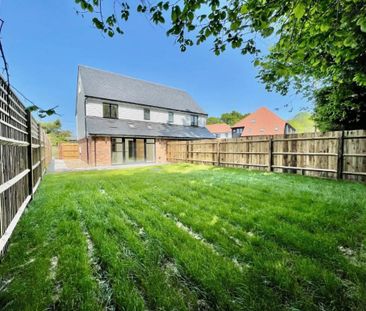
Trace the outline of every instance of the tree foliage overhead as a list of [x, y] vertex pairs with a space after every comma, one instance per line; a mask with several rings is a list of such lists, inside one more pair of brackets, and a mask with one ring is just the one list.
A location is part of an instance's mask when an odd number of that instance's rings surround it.
[[[364, 98], [366, 87], [366, 8], [365, 0], [244, 0], [229, 0], [225, 1], [213, 0], [157, 1], [127, 1], [120, 3], [114, 0], [74, 0], [85, 11], [93, 14], [92, 21], [95, 27], [112, 37], [115, 33], [123, 34], [122, 22], [127, 21], [132, 10], [148, 15], [154, 24], [168, 24], [167, 35], [175, 37], [182, 51], [195, 44], [197, 45], [208, 40], [212, 43], [212, 51], [218, 55], [228, 47], [240, 50], [242, 54], [252, 54], [255, 58], [254, 65], [259, 66], [259, 78], [269, 91], [274, 90], [286, 95], [291, 87], [305, 95], [312, 96], [324, 87], [331, 91], [340, 86], [343, 90], [350, 86], [357, 93], [344, 95]], [[274, 44], [266, 55], [260, 53], [256, 40], [258, 36], [269, 37]], [[335, 108], [336, 104], [328, 101], [321, 103]], [[362, 106], [366, 103], [353, 100], [355, 105]], [[342, 93], [337, 94], [339, 102], [343, 102]], [[111, 14], [104, 16], [105, 7]], [[325, 100], [335, 98], [321, 97]]]

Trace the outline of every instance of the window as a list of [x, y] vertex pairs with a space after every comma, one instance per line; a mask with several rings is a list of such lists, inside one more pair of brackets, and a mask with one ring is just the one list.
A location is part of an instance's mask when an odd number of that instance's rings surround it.
[[150, 109], [146, 109], [145, 107], [144, 112], [144, 120], [150, 120]]
[[103, 118], [110, 118], [117, 119], [118, 117], [118, 105], [116, 104], [103, 103]]
[[232, 131], [232, 136], [235, 137], [240, 137], [244, 129], [244, 127], [240, 127], [236, 128], [233, 128]]
[[191, 126], [193, 126], [197, 127], [198, 125], [198, 116], [196, 115], [191, 115]]
[[174, 113], [172, 112], [168, 112], [168, 123], [170, 124], [174, 123]]

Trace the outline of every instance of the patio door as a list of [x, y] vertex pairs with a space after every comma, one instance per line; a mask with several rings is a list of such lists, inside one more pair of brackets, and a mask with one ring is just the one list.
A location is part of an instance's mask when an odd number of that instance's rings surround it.
[[112, 150], [111, 156], [112, 164], [123, 164], [123, 139], [121, 138], [112, 138], [112, 144], [111, 142]]
[[112, 165], [118, 165], [126, 163], [143, 162], [155, 162], [155, 139], [133, 138], [111, 138], [111, 145]]
[[124, 156], [124, 162], [126, 163], [135, 162], [136, 154], [136, 150], [135, 139], [131, 138], [125, 138], [124, 141], [125, 145]]

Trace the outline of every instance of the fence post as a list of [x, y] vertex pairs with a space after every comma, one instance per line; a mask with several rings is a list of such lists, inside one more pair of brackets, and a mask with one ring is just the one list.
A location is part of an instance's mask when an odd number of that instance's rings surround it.
[[32, 198], [33, 196], [33, 160], [32, 141], [32, 115], [30, 110], [27, 110], [27, 129], [28, 135], [27, 133], [28, 142], [29, 144], [27, 149], [28, 157], [28, 167], [30, 171], [29, 170], [28, 176], [28, 180], [29, 186], [28, 184], [29, 196], [30, 194]]
[[188, 164], [190, 160], [189, 157], [189, 141], [186, 141], [186, 157]]
[[220, 142], [218, 139], [217, 144], [217, 165], [220, 166]]
[[338, 138], [338, 143], [337, 162], [337, 179], [342, 179], [343, 177], [343, 158], [344, 140], [344, 131], [342, 130], [340, 135]]
[[268, 148], [268, 171], [272, 171], [273, 170], [272, 168], [272, 164], [273, 160], [272, 162], [273, 152], [273, 140], [272, 136], [269, 137]]
[[39, 136], [38, 134], [39, 148], [39, 152], [40, 166], [40, 170], [41, 172], [40, 175], [41, 180], [43, 176], [43, 165], [42, 161], [43, 163], [42, 156], [42, 142], [43, 144], [42, 137], [42, 128], [40, 124], [38, 124], [38, 128]]

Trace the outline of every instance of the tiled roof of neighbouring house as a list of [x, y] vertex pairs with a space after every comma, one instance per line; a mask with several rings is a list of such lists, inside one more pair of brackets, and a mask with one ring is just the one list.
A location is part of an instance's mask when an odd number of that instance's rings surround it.
[[228, 125], [224, 123], [222, 124], [214, 124], [206, 125], [206, 128], [212, 133], [226, 133], [231, 132], [231, 127]]
[[262, 107], [253, 113], [247, 116], [232, 126], [233, 128], [240, 127], [245, 127], [241, 135], [242, 136], [263, 135], [267, 135], [284, 134], [285, 128], [287, 122], [265, 107]]
[[197, 127], [177, 125], [159, 123], [142, 121], [135, 121], [120, 119], [108, 119], [96, 117], [86, 117], [86, 126], [88, 135], [128, 136], [135, 137], [147, 137], [184, 138], [203, 138], [201, 139], [210, 138], [216, 138], [204, 127]]
[[79, 65], [79, 74], [85, 95], [87, 96], [124, 102], [145, 105], [201, 114], [206, 114], [187, 92], [177, 89], [117, 74]]

